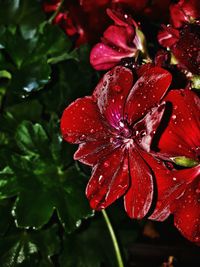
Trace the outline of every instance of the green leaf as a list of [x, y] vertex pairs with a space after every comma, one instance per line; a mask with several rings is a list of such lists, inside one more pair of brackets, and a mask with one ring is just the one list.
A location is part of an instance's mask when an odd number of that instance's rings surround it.
[[117, 267], [116, 257], [113, 249], [113, 245], [110, 238], [107, 227], [106, 228], [105, 222], [102, 220], [101, 213], [99, 217], [94, 220], [87, 226], [83, 227], [82, 231], [77, 231], [68, 236], [64, 237], [64, 248], [60, 257], [60, 267], [99, 267], [103, 266], [110, 267]]
[[21, 231], [16, 229], [12, 229], [5, 237], [0, 238], [0, 265], [3, 267], [28, 266], [40, 266], [41, 258], [44, 265], [41, 266], [53, 266], [51, 259], [51, 257], [59, 251], [60, 243], [57, 233], [58, 229], [56, 225], [54, 225], [46, 230], [42, 230], [37, 232], [29, 231]]
[[18, 186], [16, 178], [14, 173], [9, 167], [5, 167], [4, 169], [0, 171], [0, 199], [9, 198], [7, 197], [15, 196], [17, 194], [18, 190]]
[[42, 126], [38, 124], [33, 125], [32, 123], [28, 121], [23, 121], [19, 126], [16, 132], [16, 136], [15, 136], [17, 144], [22, 151], [28, 155], [38, 154], [43, 156], [45, 157], [47, 152], [49, 151], [49, 146], [48, 137]]
[[38, 2], [40, 1], [30, 0], [0, 0], [0, 7], [1, 5], [0, 14], [0, 24], [6, 24], [4, 25], [13, 24], [19, 25], [22, 27], [22, 31], [26, 34], [31, 32], [29, 31], [32, 30], [38, 26], [44, 19], [44, 14], [42, 11], [42, 7], [41, 3]]
[[11, 213], [11, 209], [13, 204], [13, 201], [6, 199], [2, 200], [0, 200], [0, 231], [0, 236], [3, 236], [7, 231], [10, 226], [10, 225], [12, 221]]
[[[22, 122], [18, 127], [15, 135], [16, 143], [18, 146], [18, 153], [13, 153], [9, 157], [9, 169], [3, 170], [4, 178], [2, 184], [3, 192], [9, 192], [10, 188], [16, 184], [17, 191], [13, 191], [17, 198], [13, 210], [17, 225], [20, 227], [31, 227], [40, 228], [48, 222], [55, 210], [61, 222], [66, 231], [70, 232], [79, 227], [82, 219], [93, 215], [85, 195], [85, 187], [88, 180], [74, 167], [68, 167], [65, 162], [72, 162], [72, 154], [68, 159], [64, 160], [58, 157], [57, 151], [62, 152], [62, 141], [54, 145], [54, 150], [51, 144], [58, 134], [58, 129], [55, 125], [58, 119], [54, 118], [45, 131], [43, 126], [37, 123], [33, 124], [27, 121]], [[8, 177], [8, 183], [4, 182], [6, 173]], [[2, 196], [2, 198], [9, 196], [8, 193]], [[11, 182], [14, 178], [15, 183]]]
[[[50, 168], [46, 165], [41, 168], [37, 167], [40, 163], [36, 161], [34, 165], [29, 162], [25, 164], [23, 162], [23, 167], [26, 167], [22, 170], [16, 170], [18, 180], [20, 187], [20, 191], [13, 210], [18, 227], [31, 227], [40, 228], [49, 221], [55, 209], [56, 209], [59, 218], [63, 226], [68, 233], [80, 226], [81, 219], [87, 218], [93, 214], [89, 207], [89, 205], [84, 193], [85, 185], [84, 177], [73, 167], [72, 167], [63, 173], [58, 169], [56, 174], [56, 169]], [[37, 168], [32, 174], [30, 169], [28, 173], [23, 175], [23, 172], [28, 169], [29, 166], [33, 170]]]
[[187, 167], [193, 167], [199, 164], [199, 162], [191, 158], [188, 158], [184, 156], [178, 156], [180, 157], [175, 157], [171, 158], [174, 163], [180, 166]]

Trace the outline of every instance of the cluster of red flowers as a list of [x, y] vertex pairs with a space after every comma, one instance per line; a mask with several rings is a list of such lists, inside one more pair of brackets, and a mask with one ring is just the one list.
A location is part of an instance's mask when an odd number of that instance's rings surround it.
[[[65, 109], [61, 119], [61, 129], [64, 140], [80, 145], [73, 158], [92, 167], [92, 174], [86, 189], [86, 194], [93, 209], [98, 210], [104, 209], [120, 197], [124, 196], [124, 206], [127, 213], [131, 218], [141, 218], [145, 216], [153, 220], [164, 221], [170, 214], [174, 214], [174, 223], [186, 238], [200, 245], [200, 99], [195, 89], [199, 89], [200, 71], [200, 27], [199, 23], [200, 11], [200, 2], [196, 0], [181, 0], [177, 3], [173, 3], [168, 7], [170, 1], [110, 1], [106, 0], [96, 1], [91, 0], [86, 1], [82, 0], [78, 8], [91, 16], [91, 10], [97, 13], [108, 7], [107, 14], [113, 22], [104, 32], [100, 43], [96, 44], [91, 51], [90, 61], [93, 67], [98, 70], [108, 70], [99, 82], [92, 95], [78, 99]], [[124, 7], [132, 8], [144, 16], [155, 16], [152, 7], [158, 10], [169, 10], [170, 18], [170, 24], [161, 26], [158, 36], [158, 41], [162, 47], [151, 57], [147, 50], [148, 44], [142, 31], [142, 24], [135, 21], [129, 14], [122, 11]], [[76, 29], [82, 28], [80, 21], [74, 20]], [[178, 84], [181, 76], [184, 80], [178, 88], [174, 90], [174, 85]], [[67, 24], [66, 33], [69, 29], [71, 22]], [[59, 1], [54, 1], [55, 7]], [[86, 33], [85, 28], [82, 33]]]

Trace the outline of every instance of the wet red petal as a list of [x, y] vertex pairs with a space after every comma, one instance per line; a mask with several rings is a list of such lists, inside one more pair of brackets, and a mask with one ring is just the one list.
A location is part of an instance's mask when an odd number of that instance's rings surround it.
[[128, 164], [127, 157], [123, 149], [117, 149], [114, 151], [103, 160], [97, 164], [93, 170], [92, 176], [87, 186], [86, 194], [90, 202], [91, 208], [98, 210], [102, 209], [108, 206], [125, 193], [129, 185]]
[[133, 51], [120, 51], [120, 52], [116, 49], [102, 43], [98, 43], [92, 48], [90, 56], [90, 62], [94, 69], [99, 70], [106, 70], [111, 68], [115, 66], [122, 58], [131, 57], [135, 54], [135, 50], [133, 48]]
[[167, 26], [163, 25], [163, 30], [159, 31], [158, 36], [158, 40], [159, 42], [162, 46], [167, 48], [168, 47], [172, 47], [172, 45], [174, 45], [179, 39], [179, 32], [178, 30], [173, 28], [173, 27], [169, 25]]
[[196, 94], [189, 90], [172, 90], [167, 96], [164, 101], [171, 101], [173, 110], [169, 124], [164, 132], [161, 137], [158, 146], [162, 153], [166, 153], [172, 156], [184, 156], [195, 159], [196, 157], [198, 160], [198, 155], [197, 151], [200, 147], [200, 101]]
[[131, 184], [129, 189], [124, 198], [124, 201], [125, 209], [128, 214], [131, 218], [137, 218], [139, 219], [144, 217], [147, 213], [148, 212], [152, 202], [153, 194], [153, 179], [150, 168], [148, 166], [139, 153], [134, 148], [130, 148], [129, 153], [129, 170], [131, 178]]
[[150, 150], [151, 143], [155, 133], [158, 127], [163, 115], [165, 107], [165, 103], [164, 103], [160, 105], [160, 106], [152, 108], [152, 110], [146, 114], [146, 116], [140, 121], [135, 124], [133, 130], [134, 128], [134, 132], [136, 132], [136, 139], [140, 147], [142, 147], [145, 151], [149, 152]]
[[174, 214], [174, 219], [175, 225], [181, 232], [184, 236], [190, 240], [190, 241], [195, 242], [200, 245], [200, 173], [195, 180], [190, 184], [188, 186], [185, 192], [177, 201], [173, 203], [172, 211]]
[[117, 147], [108, 139], [106, 139], [102, 141], [89, 142], [81, 144], [80, 144], [78, 149], [74, 155], [74, 159], [77, 160], [78, 160], [83, 163], [89, 165], [95, 165], [113, 151]]
[[163, 69], [158, 67], [153, 68], [149, 69], [140, 77], [131, 90], [126, 102], [125, 109], [125, 114], [127, 114], [129, 124], [131, 124], [146, 114], [147, 111], [160, 102], [162, 98], [166, 92], [171, 82], [171, 74], [167, 71]]
[[[113, 25], [115, 26], [111, 26], [105, 31], [103, 37], [104, 35], [105, 40], [109, 42], [109, 44], [111, 44], [115, 46], [118, 51], [118, 52], [122, 52], [122, 54], [129, 51], [133, 54], [135, 53], [135, 49], [129, 45], [133, 45], [134, 44], [130, 42], [132, 42], [134, 38], [135, 32], [133, 27], [123, 27], [117, 26]], [[121, 49], [123, 50], [120, 50]]]
[[155, 202], [156, 204], [153, 212], [149, 218], [153, 220], [162, 221], [166, 219], [170, 214], [170, 208], [176, 199], [182, 195], [185, 190], [187, 186], [197, 175], [199, 171], [197, 167], [189, 169], [179, 170], [168, 170], [164, 164], [147, 153], [141, 152], [144, 158], [151, 168], [155, 176], [155, 184], [157, 191]]
[[172, 52], [176, 58], [180, 67], [181, 67], [188, 70], [194, 74], [200, 74], [200, 55], [199, 57], [200, 49], [200, 26], [195, 25], [191, 25], [191, 26], [186, 25], [180, 32], [180, 37], [178, 41], [172, 48]]
[[177, 28], [181, 27], [184, 23], [189, 22], [194, 19], [198, 19], [196, 18], [200, 17], [200, 1], [198, 0], [181, 0], [176, 4], [171, 4], [170, 7], [170, 15], [173, 26]]
[[128, 94], [132, 86], [133, 82], [133, 77], [132, 73], [129, 69], [122, 67], [118, 66], [106, 73], [102, 79], [97, 86], [93, 94], [94, 100], [96, 101], [101, 113], [103, 114], [108, 121], [110, 125], [118, 129], [120, 121], [123, 119], [123, 115], [124, 105]]
[[61, 131], [64, 139], [69, 142], [74, 143], [82, 143], [86, 141], [92, 141], [104, 139], [105, 137], [109, 135], [108, 131], [99, 112], [97, 105], [93, 102], [92, 97], [87, 97], [80, 99], [78, 99], [68, 106], [63, 113], [61, 120]]

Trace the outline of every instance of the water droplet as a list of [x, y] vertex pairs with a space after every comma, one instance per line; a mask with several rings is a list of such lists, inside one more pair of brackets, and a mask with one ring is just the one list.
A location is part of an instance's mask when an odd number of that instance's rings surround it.
[[81, 220], [79, 220], [76, 222], [76, 226], [77, 228], [80, 227], [81, 223]]
[[87, 137], [83, 134], [84, 135], [81, 135], [79, 139], [80, 141], [84, 141], [86, 138]]
[[121, 92], [122, 91], [122, 87], [119, 85], [114, 85], [112, 88], [113, 90], [117, 92]]
[[99, 178], [99, 182], [101, 182], [103, 178], [103, 175], [100, 175]]
[[96, 131], [92, 128], [90, 131], [90, 133], [94, 133]]
[[110, 143], [113, 143], [114, 142], [114, 138], [112, 136], [110, 139]]
[[141, 87], [145, 84], [142, 82], [140, 82], [138, 83], [139, 87]]
[[194, 191], [198, 194], [200, 193], [200, 189], [198, 188]]
[[172, 115], [172, 119], [175, 120], [176, 119], [176, 115]]
[[139, 103], [136, 105], [139, 107], [142, 105]]
[[173, 177], [173, 181], [176, 181], [178, 179], [175, 177]]
[[107, 85], [107, 81], [104, 81], [103, 84], [103, 86], [106, 86]]
[[105, 166], [103, 167], [107, 167], [106, 168], [110, 166], [110, 163], [107, 161], [105, 161], [103, 165]]

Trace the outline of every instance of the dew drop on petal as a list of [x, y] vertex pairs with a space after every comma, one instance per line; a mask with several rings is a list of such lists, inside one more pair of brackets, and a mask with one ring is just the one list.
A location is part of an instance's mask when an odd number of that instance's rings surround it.
[[107, 167], [106, 168], [110, 166], [109, 162], [105, 161], [103, 165], [105, 166], [103, 167]]
[[142, 82], [140, 82], [138, 83], [139, 87], [141, 87], [145, 84]]
[[83, 134], [84, 135], [81, 135], [79, 139], [80, 141], [84, 141], [86, 138], [87, 137]]
[[175, 120], [176, 119], [176, 115], [172, 115], [172, 119]]
[[119, 85], [114, 85], [112, 88], [113, 90], [117, 92], [121, 92], [122, 91], [122, 87]]

